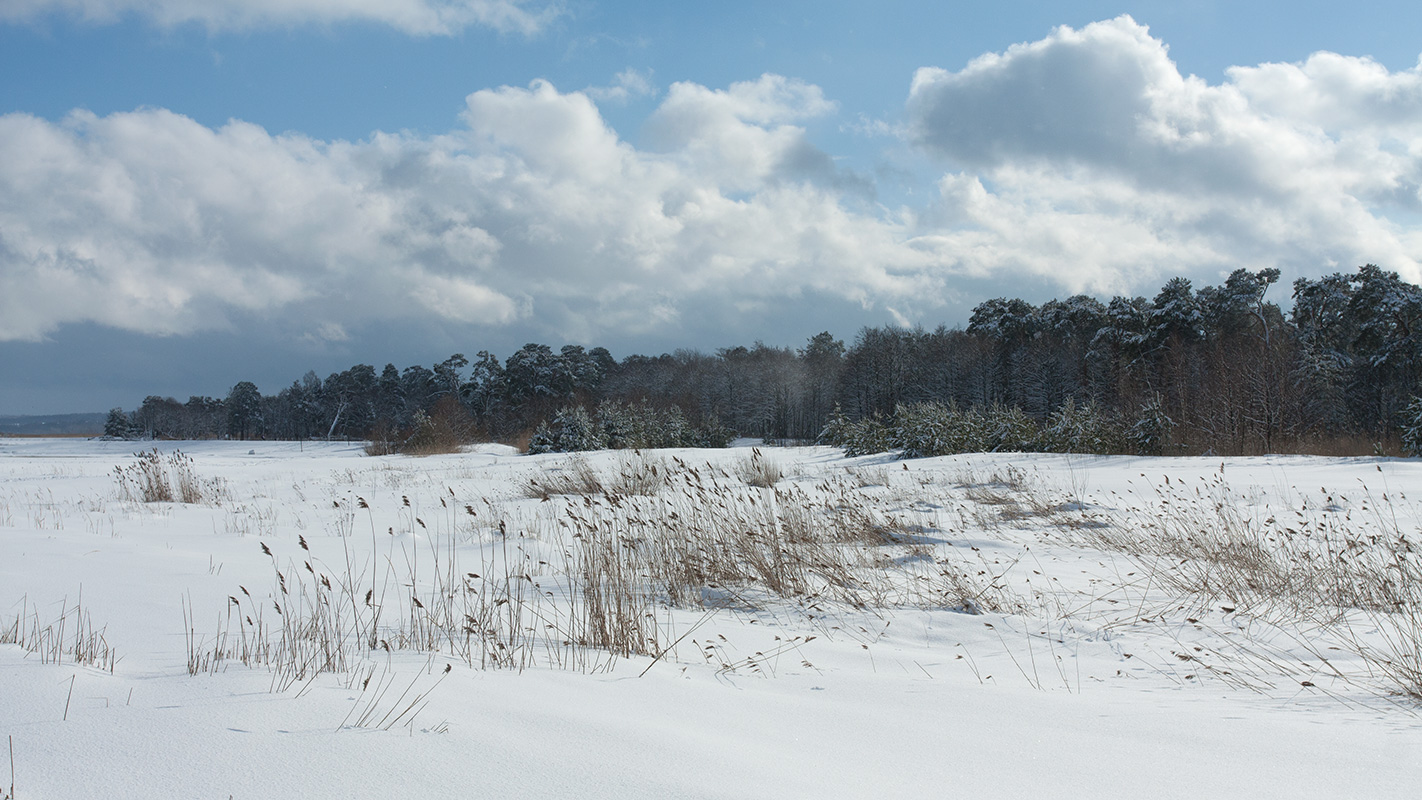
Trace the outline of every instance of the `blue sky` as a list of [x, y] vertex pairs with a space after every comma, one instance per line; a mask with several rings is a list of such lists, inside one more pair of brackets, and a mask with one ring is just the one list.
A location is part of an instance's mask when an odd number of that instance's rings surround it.
[[702, 4], [429, 0], [8, 0], [0, 4], [0, 373], [0, 413], [48, 413], [136, 406], [145, 394], [221, 394], [241, 379], [272, 393], [310, 368], [322, 374], [356, 363], [433, 363], [453, 352], [507, 354], [524, 342], [603, 344], [619, 355], [765, 342], [795, 346], [822, 329], [850, 339], [861, 325], [962, 323], [974, 304], [993, 296], [1151, 294], [1172, 274], [1211, 284], [1236, 267], [1279, 267], [1289, 280], [1374, 262], [1419, 280], [1422, 161], [1422, 11], [1414, 4], [1164, 2], [896, 3], [771, 2]]

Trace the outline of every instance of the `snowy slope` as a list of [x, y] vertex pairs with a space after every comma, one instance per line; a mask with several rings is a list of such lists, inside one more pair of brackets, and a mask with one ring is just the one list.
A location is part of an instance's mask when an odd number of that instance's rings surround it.
[[[1408, 461], [1309, 458], [1171, 459], [980, 455], [902, 462], [876, 457], [847, 460], [829, 448], [766, 449], [762, 458], [783, 474], [771, 490], [745, 486], [749, 450], [524, 457], [496, 447], [432, 458], [366, 457], [356, 445], [222, 442], [162, 443], [187, 455], [206, 501], [148, 503], [126, 496], [115, 471], [137, 464], [132, 443], [68, 440], [0, 440], [0, 624], [31, 644], [0, 644], [0, 740], [13, 739], [15, 797], [618, 797], [871, 796], [1414, 797], [1422, 771], [1422, 719], [1376, 662], [1397, 618], [1362, 609], [1325, 614], [1282, 598], [1187, 593], [1172, 585], [1178, 564], [1109, 547], [1096, 531], [1170, 534], [1172, 521], [1271, 532], [1308, 524], [1340, 535], [1415, 536], [1422, 465]], [[642, 496], [531, 494], [528, 479], [595, 474], [607, 480], [650, 463], [662, 478], [694, 471], [752, 524], [763, 512], [788, 531], [801, 498], [813, 526], [853, 504], [896, 539], [875, 545], [837, 540], [823, 551], [854, 565], [861, 607], [836, 598], [828, 581], [821, 597], [781, 596], [752, 583], [701, 587], [702, 602], [650, 608], [659, 658], [553, 643], [576, 623], [558, 616], [583, 602], [569, 571], [583, 540], [570, 538], [579, 515], [635, 528], [658, 508], [686, 512], [669, 526], [691, 530], [719, 512], [678, 476]], [[234, 655], [189, 673], [189, 661], [247, 630], [237, 617], [262, 612], [269, 636], [284, 616], [301, 614], [303, 590], [338, 606], [344, 581], [383, 604], [383, 648], [353, 646], [343, 671], [316, 671], [290, 682], [274, 664], [243, 665]], [[538, 588], [539, 639], [524, 669], [481, 668], [481, 655], [443, 640], [426, 647], [396, 637], [445, 588], [469, 603], [498, 573]], [[47, 647], [32, 631], [63, 624], [70, 639], [82, 610], [118, 659], [113, 669], [74, 664], [69, 639]], [[971, 604], [933, 574], [960, 568]], [[0, 798], [9, 790], [7, 750], [0, 749]], [[319, 595], [321, 576], [337, 588]]]

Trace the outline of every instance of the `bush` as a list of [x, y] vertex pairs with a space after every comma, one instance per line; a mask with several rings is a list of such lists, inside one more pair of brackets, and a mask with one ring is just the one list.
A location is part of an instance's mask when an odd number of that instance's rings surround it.
[[696, 428], [698, 439], [696, 446], [710, 448], [727, 448], [738, 435], [737, 431], [722, 424], [717, 415], [711, 414], [703, 419], [701, 425]]
[[1131, 427], [1125, 431], [1125, 438], [1136, 454], [1144, 456], [1157, 456], [1163, 454], [1169, 448], [1175, 423], [1165, 412], [1160, 395], [1154, 395], [1142, 404]]
[[894, 438], [890, 428], [876, 417], [863, 419], [847, 424], [842, 443], [845, 455], [851, 457], [887, 452], [895, 447]]
[[529, 443], [529, 453], [568, 452], [602, 449], [641, 449], [683, 447], [706, 447], [725, 448], [737, 435], [736, 431], [726, 427], [714, 415], [707, 417], [698, 425], [692, 424], [676, 405], [660, 411], [644, 403], [634, 405], [608, 400], [598, 406], [595, 418], [579, 407], [561, 409], [551, 423], [540, 423]]
[[1109, 414], [1103, 411], [1093, 402], [1078, 405], [1073, 398], [1068, 398], [1049, 418], [1042, 435], [1041, 449], [1047, 452], [1093, 454], [1108, 454], [1124, 452], [1125, 436], [1118, 422]]
[[1123, 431], [1118, 419], [1092, 403], [1078, 404], [1070, 398], [1051, 415], [1046, 425], [1041, 427], [1018, 407], [994, 406], [986, 411], [973, 407], [961, 410], [953, 401], [946, 405], [936, 402], [898, 405], [893, 420], [887, 425], [874, 418], [851, 421], [836, 407], [818, 439], [823, 444], [843, 447], [847, 457], [900, 450], [902, 458], [920, 458], [972, 452], [1068, 452], [1102, 454], [1122, 452], [1126, 446], [1163, 446], [1173, 425], [1157, 404], [1143, 408], [1143, 420], [1130, 432]]
[[660, 440], [656, 447], [695, 447], [698, 440], [695, 429], [691, 426], [678, 406], [673, 405], [660, 415]]
[[1041, 436], [1037, 423], [1029, 417], [1018, 407], [1005, 408], [995, 404], [987, 414], [984, 426], [985, 449], [992, 452], [1031, 452], [1037, 449]]
[[559, 410], [551, 425], [541, 422], [529, 445], [529, 454], [556, 452], [574, 452], [603, 449], [607, 446], [607, 439], [588, 413], [580, 405]]
[[902, 458], [920, 458], [952, 454], [971, 449], [971, 441], [978, 438], [978, 432], [973, 429], [972, 421], [965, 419], [955, 406], [944, 406], [935, 402], [908, 405], [901, 405], [896, 408], [891, 437], [894, 445], [902, 450]]
[[113, 408], [108, 413], [104, 428], [103, 439], [129, 440], [138, 438], [140, 432], [137, 426], [133, 424], [131, 418], [121, 408]]
[[961, 409], [953, 402], [946, 405], [932, 402], [899, 407], [895, 417], [893, 437], [904, 458], [914, 458], [947, 455], [969, 452], [1022, 452], [1034, 450], [1041, 438], [1037, 426], [1020, 408], [995, 406], [985, 412], [975, 408]]
[[851, 423], [844, 414], [840, 406], [836, 403], [824, 427], [816, 440], [817, 444], [840, 447], [844, 446]]
[[652, 447], [655, 436], [656, 422], [656, 412], [644, 404], [639, 407], [612, 400], [606, 400], [597, 407], [596, 415], [608, 447], [615, 449], [640, 449]]

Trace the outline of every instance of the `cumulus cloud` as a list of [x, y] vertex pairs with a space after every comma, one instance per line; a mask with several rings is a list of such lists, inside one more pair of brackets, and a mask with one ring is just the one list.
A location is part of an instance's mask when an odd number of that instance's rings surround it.
[[1371, 60], [1320, 53], [1301, 63], [1232, 68], [1220, 86], [1180, 73], [1163, 43], [1128, 16], [1075, 29], [1062, 26], [1045, 39], [982, 56], [956, 72], [924, 67], [914, 76], [907, 105], [909, 139], [955, 168], [940, 181], [941, 203], [932, 209], [922, 244], [973, 274], [1029, 273], [1052, 278], [1072, 290], [1113, 291], [1170, 273], [1212, 280], [1232, 267], [1278, 266], [1311, 274], [1373, 260], [1421, 280], [1422, 242], [1414, 223], [1422, 200], [1422, 68], [1393, 73]]
[[863, 201], [872, 191], [814, 144], [807, 129], [839, 112], [818, 86], [773, 74], [717, 89], [683, 81], [669, 86], [635, 147], [607, 125], [592, 92], [563, 92], [545, 81], [473, 92], [456, 128], [443, 135], [379, 134], [360, 142], [322, 141], [234, 121], [214, 129], [160, 108], [100, 117], [79, 111], [56, 123], [24, 114], [0, 115], [0, 340], [37, 340], [67, 324], [91, 323], [162, 336], [218, 329], [254, 318], [299, 320], [316, 342], [342, 342], [370, 323], [419, 321], [544, 332], [549, 338], [585, 341], [663, 335], [725, 315], [723, 342], [741, 337], [745, 321], [810, 297], [862, 306], [904, 320], [928, 320], [966, 276], [996, 295], [1152, 292], [1167, 275], [1214, 283], [1234, 268], [1281, 267], [1289, 277], [1373, 262], [1422, 279], [1422, 68], [1391, 72], [1371, 60], [1320, 53], [1301, 63], [1234, 68], [1218, 86], [1179, 72], [1163, 44], [1126, 16], [984, 56], [957, 71], [923, 68], [913, 79], [900, 134], [944, 165], [932, 200], [917, 208], [881, 209]]
[[531, 3], [524, 0], [8, 0], [0, 6], [0, 21], [23, 22], [59, 14], [94, 24], [107, 24], [126, 16], [139, 16], [165, 27], [199, 23], [211, 30], [246, 30], [265, 27], [360, 22], [387, 25], [412, 35], [450, 35], [471, 27], [484, 27], [507, 33], [535, 34], [560, 13], [558, 3]]
[[323, 142], [235, 121], [214, 130], [163, 109], [100, 116], [78, 111], [57, 124], [20, 113], [0, 117], [0, 339], [37, 339], [67, 323], [91, 322], [153, 334], [179, 334], [226, 325], [236, 312], [296, 317], [329, 334], [371, 321], [422, 318], [491, 326], [534, 321], [574, 338], [674, 326], [683, 308], [771, 302], [813, 290], [871, 305], [891, 296], [907, 303], [940, 285], [929, 256], [909, 244], [905, 224], [850, 212], [832, 187], [788, 178], [783, 169], [806, 147], [803, 131], [787, 123], [828, 109], [819, 89], [768, 75], [722, 92], [678, 84], [658, 113], [669, 119], [701, 118], [701, 131], [685, 128], [659, 152], [640, 151], [616, 136], [586, 93], [562, 93], [547, 82], [478, 91], [468, 97], [461, 128], [440, 137], [380, 134], [365, 142]]
[[716, 90], [685, 81], [671, 85], [666, 98], [644, 127], [649, 146], [658, 151], [681, 154], [683, 162], [714, 184], [732, 191], [743, 191], [771, 180], [814, 180], [832, 185], [843, 182], [831, 157], [810, 143], [804, 128], [794, 124], [833, 113], [838, 106], [825, 97], [820, 87], [769, 73], [754, 81], [733, 83], [727, 90]]

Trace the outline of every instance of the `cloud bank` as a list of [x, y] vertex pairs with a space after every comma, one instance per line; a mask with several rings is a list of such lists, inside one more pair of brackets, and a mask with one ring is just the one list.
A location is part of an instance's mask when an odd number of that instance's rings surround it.
[[538, 32], [559, 13], [558, 5], [546, 3], [535, 4], [520, 0], [6, 0], [0, 7], [0, 21], [26, 22], [57, 14], [95, 24], [108, 24], [126, 16], [141, 16], [164, 28], [195, 23], [212, 30], [248, 30], [260, 28], [357, 22], [385, 25], [415, 36], [450, 35], [471, 27], [486, 27], [502, 32], [530, 35]]
[[234, 121], [215, 130], [161, 108], [99, 117], [79, 111], [56, 123], [20, 113], [0, 117], [0, 340], [38, 340], [65, 324], [89, 322], [161, 336], [224, 328], [237, 315], [303, 320], [310, 338], [336, 342], [364, 323], [418, 319], [491, 327], [537, 324], [570, 340], [673, 332], [690, 310], [725, 309], [728, 320], [764, 314], [811, 296], [838, 298], [909, 320], [929, 321], [964, 277], [1001, 295], [1152, 292], [1167, 275], [1214, 283], [1234, 268], [1280, 267], [1290, 277], [1374, 262], [1422, 279], [1422, 69], [1392, 72], [1369, 60], [1320, 52], [1303, 63], [1234, 68], [1219, 86], [1179, 73], [1164, 45], [1127, 16], [983, 56], [957, 71], [923, 68], [913, 77], [900, 130], [934, 167], [936, 194], [918, 207], [878, 208], [867, 179], [845, 171], [811, 141], [804, 125], [839, 114], [838, 106], [815, 85], [773, 74], [720, 89], [684, 82], [668, 87], [636, 148], [608, 127], [591, 92], [562, 92], [546, 82], [473, 92], [457, 129], [436, 138], [382, 133], [362, 142], [321, 141]]
[[36, 339], [66, 323], [87, 321], [154, 334], [180, 334], [224, 326], [234, 310], [309, 319], [313, 328], [419, 316], [463, 324], [504, 325], [533, 316], [573, 338], [673, 325], [685, 304], [770, 302], [813, 289], [855, 299], [911, 296], [933, 287], [926, 256], [909, 246], [901, 226], [846, 211], [833, 188], [786, 177], [813, 148], [793, 122], [829, 109], [817, 89], [774, 75], [716, 91], [678, 84], [659, 113], [669, 132], [663, 152], [642, 152], [618, 138], [585, 93], [562, 93], [546, 82], [476, 92], [467, 98], [463, 129], [433, 139], [381, 134], [365, 142], [322, 142], [234, 121], [215, 131], [167, 110], [145, 110], [102, 117], [77, 111], [58, 124], [18, 113], [0, 119], [0, 339]]
[[978, 58], [960, 71], [921, 68], [914, 77], [907, 106], [909, 137], [915, 144], [958, 168], [942, 178], [934, 246], [971, 272], [1021, 271], [1055, 279], [1069, 288], [1111, 292], [1139, 272], [1201, 275], [1212, 266], [1278, 266], [1315, 272], [1370, 260], [1400, 271], [1413, 282], [1422, 277], [1418, 211], [1422, 209], [1422, 69], [1392, 73], [1371, 60], [1319, 52], [1303, 63], [1231, 68], [1222, 86], [1180, 74], [1163, 44], [1128, 16], [1074, 30], [1062, 27], [1043, 40]]

